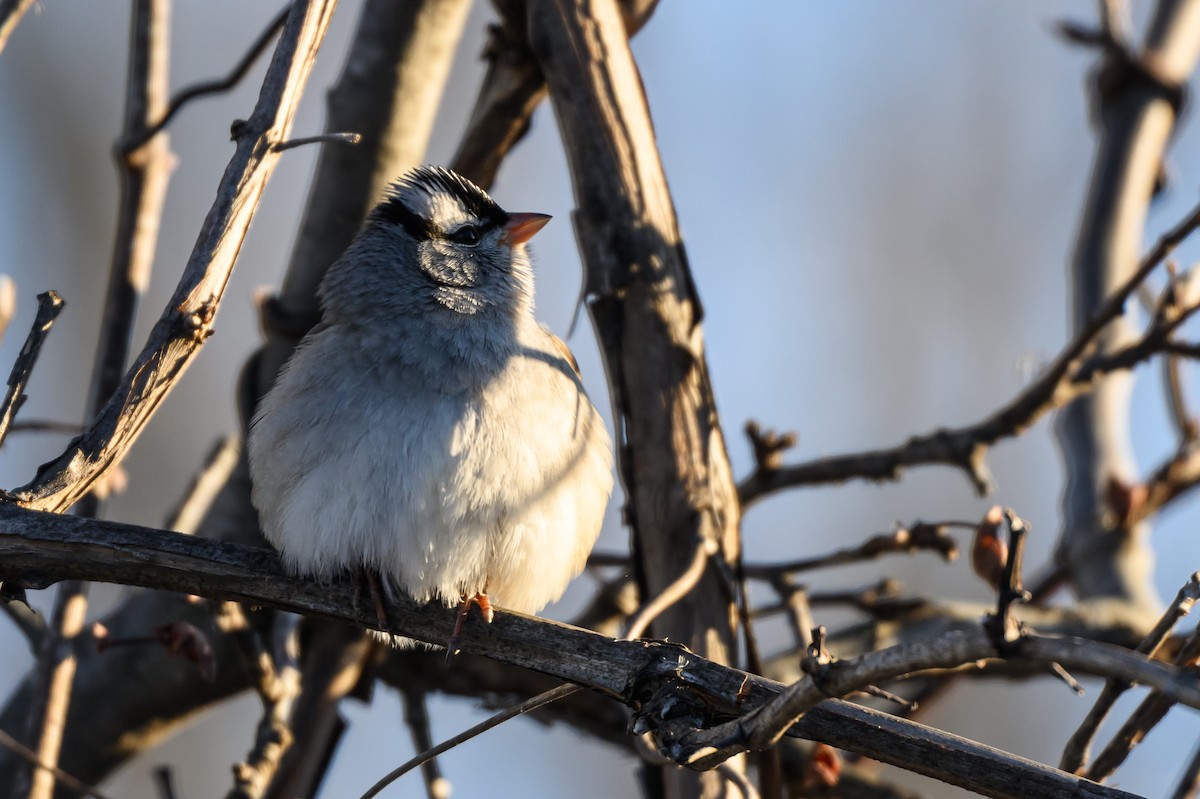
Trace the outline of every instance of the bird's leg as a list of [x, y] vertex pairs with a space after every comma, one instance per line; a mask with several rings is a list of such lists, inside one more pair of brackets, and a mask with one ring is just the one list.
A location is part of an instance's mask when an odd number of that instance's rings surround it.
[[384, 590], [379, 572], [369, 568], [359, 567], [353, 569], [354, 591], [353, 602], [356, 611], [361, 611], [363, 594], [368, 592], [372, 600], [377, 621], [380, 630], [387, 631], [390, 627], [390, 619], [387, 613], [384, 598]]
[[468, 616], [472, 604], [477, 604], [480, 608], [484, 621], [489, 624], [494, 620], [494, 611], [486, 593], [481, 592], [469, 597], [464, 597], [457, 611], [455, 625], [447, 646], [447, 659], [456, 652], [462, 628]]

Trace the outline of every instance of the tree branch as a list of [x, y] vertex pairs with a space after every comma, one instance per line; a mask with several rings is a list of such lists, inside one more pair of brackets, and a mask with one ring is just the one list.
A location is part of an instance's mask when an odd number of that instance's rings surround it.
[[[1130, 50], [1120, 29], [1101, 31], [1106, 38], [1100, 62], [1092, 76], [1098, 144], [1071, 264], [1073, 329], [1086, 330], [1097, 314], [1112, 306], [1139, 272], [1138, 255], [1144, 238], [1148, 206], [1156, 190], [1166, 149], [1175, 128], [1186, 82], [1200, 52], [1200, 4], [1192, 0], [1159, 0], [1140, 51]], [[1127, 601], [1157, 613], [1161, 601], [1154, 590], [1148, 526], [1133, 521], [1117, 530], [1105, 516], [1103, 496], [1108, 481], [1134, 482], [1136, 470], [1130, 429], [1132, 374], [1107, 377], [1092, 393], [1067, 407], [1057, 421], [1056, 437], [1065, 462], [1066, 480], [1063, 492], [1063, 524], [1054, 559], [1065, 568], [1071, 587], [1079, 597]], [[1131, 318], [1123, 315], [1097, 341], [1097, 352], [1102, 356], [1119, 349], [1134, 335]]]
[[[1083, 722], [1067, 743], [1060, 761], [1060, 769], [1077, 774], [1086, 762], [1088, 749], [1092, 740], [1118, 698], [1133, 686], [1129, 682], [1109, 679]], [[1189, 613], [1200, 596], [1200, 573], [1196, 573], [1178, 592], [1174, 601], [1150, 633], [1142, 640], [1136, 651], [1152, 658], [1178, 621]]]
[[193, 100], [229, 91], [241, 81], [282, 28], [290, 10], [290, 4], [284, 7], [268, 24], [229, 73], [223, 78], [197, 83], [181, 90], [171, 97], [165, 109], [161, 109], [143, 125], [127, 132], [118, 145], [118, 153], [125, 155], [137, 149], [164, 129], [179, 111]]
[[737, 487], [744, 507], [776, 491], [801, 486], [843, 482], [850, 479], [897, 480], [908, 466], [950, 465], [964, 471], [981, 494], [989, 493], [992, 484], [984, 461], [987, 449], [1001, 439], [1018, 435], [1047, 413], [1094, 389], [1096, 379], [1105, 368], [1124, 368], [1149, 356], [1144, 350], [1130, 351], [1126, 361], [1095, 361], [1085, 368], [1081, 360], [1109, 324], [1120, 316], [1129, 297], [1174, 248], [1200, 226], [1200, 206], [1196, 207], [1174, 228], [1164, 234], [1142, 260], [1136, 272], [1103, 303], [1036, 381], [999, 409], [977, 423], [963, 427], [943, 429], [910, 438], [906, 443], [893, 448], [824, 458], [776, 469], [758, 469]]
[[[117, 387], [128, 359], [139, 302], [149, 283], [163, 207], [173, 159], [165, 135], [149, 137], [138, 149], [115, 151], [120, 183], [119, 208], [109, 271], [109, 277], [84, 420], [93, 421]], [[87, 609], [87, 585], [67, 580], [57, 591], [48, 632], [41, 647], [30, 709], [29, 740], [36, 743], [41, 761], [57, 764], [77, 666], [68, 644], [82, 631]], [[168, 89], [170, 0], [136, 0], [132, 6], [122, 139], [144, 129], [164, 110]], [[47, 797], [53, 793], [54, 773], [40, 768], [34, 774], [30, 797]], [[83, 497], [74, 510], [81, 517], [96, 517], [100, 510], [100, 495], [96, 491]]]
[[[533, 112], [547, 93], [541, 69], [529, 47], [527, 38], [525, 0], [493, 0], [501, 18], [501, 24], [492, 26], [484, 55], [488, 69], [459, 147], [450, 162], [451, 168], [484, 188], [492, 186], [503, 159], [528, 132]], [[621, 0], [620, 7], [628, 37], [632, 38], [649, 19], [659, 0]]]
[[63, 454], [45, 466], [31, 482], [11, 493], [22, 506], [38, 509], [62, 510], [81, 498], [101, 476], [124, 456], [164, 397], [176, 384], [212, 330], [213, 319], [260, 196], [279, 156], [270, 147], [285, 138], [336, 0], [303, 0], [293, 5], [252, 116], [238, 131], [236, 152], [222, 179], [215, 200], [175, 292], [141, 352], [94, 423]]
[[[44, 585], [59, 579], [105, 580], [235, 600], [367, 626], [375, 619], [368, 609], [356, 610], [350, 581], [322, 584], [285, 575], [274, 552], [123, 524], [27, 511], [0, 505], [0, 579], [19, 579], [29, 585]], [[680, 701], [699, 702], [716, 721], [733, 718], [768, 702], [784, 686], [707, 660], [675, 645], [638, 641], [616, 641], [575, 627], [501, 611], [490, 627], [476, 617], [468, 621], [461, 645], [465, 651], [550, 674], [644, 709], [648, 697], [670, 688]], [[829, 701], [808, 712], [790, 734], [810, 738], [961, 785], [971, 784], [989, 796], [1024, 797], [1054, 788], [1067, 796], [1128, 796], [936, 730], [845, 703]], [[1026, 636], [1015, 645], [1010, 656], [1033, 663], [1057, 662], [1078, 671], [1138, 681], [1193, 707], [1200, 707], [1200, 684], [1193, 675], [1116, 647], [1075, 638]], [[433, 643], [446, 641], [454, 624], [453, 610], [400, 597], [389, 602], [390, 632]], [[961, 654], [959, 665], [995, 655], [992, 640], [976, 625], [973, 631], [951, 633], [925, 645], [932, 658], [947, 650]], [[903, 649], [871, 654], [870, 669], [905, 658]]]
[[16, 414], [25, 400], [24, 390], [52, 325], [65, 306], [64, 301], [54, 290], [38, 295], [38, 310], [26, 340], [15, 362], [7, 382], [8, 388], [0, 409], [0, 445], [2, 445]]

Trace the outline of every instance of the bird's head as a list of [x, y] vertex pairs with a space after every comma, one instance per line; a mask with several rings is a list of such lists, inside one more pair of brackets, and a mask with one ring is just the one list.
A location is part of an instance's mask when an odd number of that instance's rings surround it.
[[440, 167], [421, 167], [410, 172], [390, 187], [386, 197], [371, 211], [361, 232], [338, 266], [339, 276], [332, 273], [322, 292], [327, 305], [336, 305], [343, 288], [361, 295], [364, 279], [374, 282], [371, 292], [384, 311], [410, 307], [420, 313], [469, 317], [491, 309], [505, 315], [526, 312], [532, 307], [532, 273], [524, 244], [551, 218], [545, 214], [505, 212], [483, 189], [451, 171]]

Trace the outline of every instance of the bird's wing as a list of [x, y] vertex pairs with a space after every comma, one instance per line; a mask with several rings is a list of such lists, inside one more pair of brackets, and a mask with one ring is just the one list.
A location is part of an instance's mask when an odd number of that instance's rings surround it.
[[577, 376], [581, 378], [581, 375], [578, 364], [573, 354], [566, 344], [559, 338], [553, 334], [547, 331], [551, 342], [563, 359], [569, 363]]

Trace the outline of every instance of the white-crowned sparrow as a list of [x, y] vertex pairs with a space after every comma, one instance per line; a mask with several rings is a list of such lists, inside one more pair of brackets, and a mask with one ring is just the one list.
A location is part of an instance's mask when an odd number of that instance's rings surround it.
[[461, 607], [459, 624], [474, 600], [491, 620], [490, 600], [503, 607], [532, 614], [562, 595], [569, 581], [580, 572], [597, 537], [612, 484], [612, 446], [601, 419], [585, 393], [569, 349], [533, 318], [532, 270], [524, 245], [550, 218], [544, 214], [506, 213], [480, 188], [449, 170], [422, 166], [396, 182], [321, 284], [322, 320], [303, 340], [260, 405], [247, 440], [254, 499], [264, 534], [295, 572], [321, 576], [347, 571], [378, 576], [420, 601], [435, 599]]

